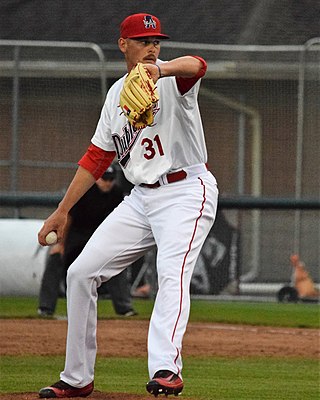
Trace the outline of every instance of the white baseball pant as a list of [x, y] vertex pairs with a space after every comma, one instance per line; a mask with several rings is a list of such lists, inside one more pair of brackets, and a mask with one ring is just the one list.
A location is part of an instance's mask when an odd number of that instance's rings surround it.
[[182, 364], [181, 353], [182, 341], [188, 322], [190, 307], [190, 297], [189, 288], [193, 270], [203, 244], [214, 222], [217, 206], [218, 191], [215, 178], [206, 168], [202, 164], [186, 168], [187, 178], [181, 181], [164, 185], [154, 189], [135, 186], [130, 194], [106, 219], [97, 229], [79, 256], [69, 268], [67, 278], [67, 298], [68, 328], [65, 367], [59, 378], [75, 387], [82, 387], [94, 380], [94, 367], [97, 348], [96, 341], [97, 315], [97, 288], [101, 283], [110, 279], [143, 255], [156, 244], [158, 249], [157, 257], [158, 290], [150, 322], [148, 337], [148, 364], [150, 379], [157, 370], [169, 370], [181, 376]]

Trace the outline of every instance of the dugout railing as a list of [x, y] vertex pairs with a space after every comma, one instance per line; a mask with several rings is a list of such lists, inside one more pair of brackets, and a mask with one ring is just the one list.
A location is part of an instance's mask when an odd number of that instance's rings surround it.
[[[208, 60], [208, 73], [203, 81], [199, 99], [206, 133], [210, 167], [218, 178], [221, 196], [220, 205], [225, 211], [230, 222], [239, 229], [241, 236], [241, 281], [251, 283], [281, 282], [290, 278], [289, 255], [297, 250], [310, 268], [315, 280], [319, 281], [318, 270], [320, 263], [319, 172], [319, 70], [320, 40], [316, 38], [301, 46], [232, 46], [168, 42], [163, 44], [162, 55], [166, 59], [195, 51]], [[61, 196], [76, 166], [76, 162], [91, 137], [106, 91], [116, 78], [125, 72], [125, 66], [115, 46], [89, 43], [64, 42], [0, 41], [1, 127], [3, 145], [0, 154], [1, 182], [1, 217], [45, 218]]]

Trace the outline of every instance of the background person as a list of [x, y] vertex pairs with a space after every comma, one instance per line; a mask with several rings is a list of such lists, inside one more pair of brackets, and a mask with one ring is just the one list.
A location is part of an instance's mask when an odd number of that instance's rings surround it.
[[[93, 233], [100, 224], [123, 199], [123, 193], [121, 188], [117, 185], [115, 180], [116, 176], [114, 167], [110, 166], [108, 169], [96, 183], [77, 203], [70, 211], [64, 241], [56, 244], [50, 247], [42, 280], [39, 295], [39, 303], [38, 314], [43, 317], [52, 316], [55, 311], [57, 302], [61, 288], [60, 285], [66, 274], [68, 268], [78, 256]], [[114, 309], [117, 314], [127, 316], [132, 316], [137, 314], [132, 305], [132, 301], [130, 293], [130, 286], [127, 277], [127, 271], [124, 270], [99, 288], [99, 294], [103, 293], [107, 290], [110, 294]]]

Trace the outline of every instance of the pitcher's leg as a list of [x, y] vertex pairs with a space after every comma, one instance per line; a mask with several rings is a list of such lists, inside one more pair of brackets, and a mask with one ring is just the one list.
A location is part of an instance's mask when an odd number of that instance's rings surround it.
[[83, 387], [93, 381], [94, 377], [94, 368], [96, 353], [96, 333], [97, 311], [97, 280], [84, 277], [77, 267], [78, 263], [85, 262], [80, 255], [78, 260], [69, 268], [67, 278], [67, 303], [68, 325], [67, 343], [65, 367], [64, 371], [60, 375], [60, 379], [74, 387]]
[[[97, 298], [97, 287], [102, 283], [121, 271], [144, 253], [155, 242], [149, 227], [141, 216], [124, 201], [120, 206], [115, 209], [100, 226], [93, 235], [79, 256], [68, 270], [67, 283], [68, 327], [65, 368], [60, 377], [65, 382], [74, 387], [82, 387], [93, 381], [96, 352]], [[121, 234], [121, 241], [117, 239]], [[128, 219], [131, 222], [129, 226]]]
[[216, 186], [203, 179], [191, 189], [192, 195], [189, 196], [191, 183], [187, 185], [181, 196], [176, 196], [177, 206], [171, 208], [170, 213], [165, 219], [167, 222], [166, 227], [157, 234], [156, 223], [152, 225], [158, 248], [157, 270], [159, 288], [151, 318], [148, 339], [149, 373], [151, 378], [158, 370], [169, 370], [181, 377], [182, 362], [181, 355], [182, 341], [188, 321], [190, 308], [190, 294], [189, 290], [191, 278], [196, 261], [206, 237], [213, 223], [217, 205], [217, 196], [218, 192]]

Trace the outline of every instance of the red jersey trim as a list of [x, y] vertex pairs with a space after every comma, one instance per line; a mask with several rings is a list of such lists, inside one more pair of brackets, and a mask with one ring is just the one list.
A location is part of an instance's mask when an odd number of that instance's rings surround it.
[[88, 148], [86, 152], [80, 160], [79, 159], [78, 165], [89, 171], [93, 175], [96, 180], [99, 179], [111, 164], [116, 155], [116, 151], [106, 151], [98, 147], [93, 144], [91, 144]]
[[179, 92], [183, 95], [189, 91], [195, 84], [198, 80], [204, 76], [207, 70], [207, 65], [206, 61], [202, 58], [197, 56], [191, 56], [202, 62], [202, 67], [195, 77], [188, 78], [176, 77], [177, 87], [178, 85]]

